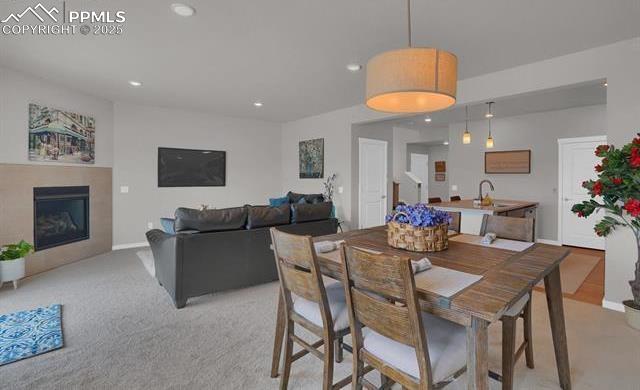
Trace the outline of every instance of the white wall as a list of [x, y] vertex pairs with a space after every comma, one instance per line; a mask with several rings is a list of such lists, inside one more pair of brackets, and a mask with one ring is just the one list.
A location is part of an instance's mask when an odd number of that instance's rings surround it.
[[85, 94], [30, 76], [15, 71], [0, 67], [0, 163], [35, 164], [78, 165], [52, 162], [37, 162], [28, 160], [28, 103], [35, 103], [87, 115], [93, 116], [96, 122], [95, 164], [82, 166], [111, 167], [113, 163], [113, 105], [110, 101]]
[[337, 186], [342, 186], [344, 191], [342, 194], [336, 193], [333, 199], [337, 209], [337, 217], [343, 221], [343, 228], [347, 229], [353, 226], [351, 219], [351, 199], [352, 195], [351, 184], [352, 175], [351, 170], [352, 153], [351, 134], [352, 124], [384, 117], [384, 115], [369, 110], [362, 106], [356, 106], [339, 110], [286, 123], [282, 127], [282, 181], [281, 192], [293, 191], [303, 193], [317, 193], [322, 191], [322, 179], [299, 179], [298, 146], [299, 141], [317, 138], [324, 138], [324, 167], [325, 175], [337, 173]]
[[491, 151], [512, 150], [531, 150], [531, 174], [484, 174], [484, 165], [485, 143], [488, 134], [487, 120], [470, 122], [469, 129], [472, 135], [472, 144], [462, 144], [462, 133], [465, 123], [455, 123], [450, 125], [450, 137], [448, 169], [450, 185], [457, 185], [459, 194], [464, 198], [475, 198], [478, 194], [478, 183], [485, 178], [491, 180], [495, 187], [492, 197], [498, 199], [528, 200], [539, 202], [536, 233], [538, 237], [550, 240], [557, 240], [558, 195], [557, 191], [558, 175], [558, 148], [557, 139], [606, 134], [606, 105], [598, 105], [502, 118], [495, 118], [492, 122], [492, 130], [495, 146]]
[[[114, 202], [114, 245], [144, 242], [148, 221], [158, 226], [160, 217], [172, 216], [177, 207], [199, 207], [202, 203], [217, 208], [241, 206], [245, 204], [268, 204], [268, 198], [281, 195], [281, 162], [280, 125], [269, 122], [226, 117], [199, 112], [194, 112], [136, 105], [117, 102], [115, 106]], [[227, 164], [226, 187], [157, 188], [157, 147], [169, 147], [220, 150], [226, 151]], [[120, 186], [129, 186], [129, 193], [120, 193]]]

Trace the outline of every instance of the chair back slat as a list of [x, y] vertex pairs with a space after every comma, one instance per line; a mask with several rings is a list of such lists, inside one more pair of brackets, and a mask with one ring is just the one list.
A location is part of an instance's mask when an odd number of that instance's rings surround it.
[[452, 220], [449, 226], [449, 230], [452, 230], [457, 232], [460, 233], [461, 223], [461, 212], [456, 212], [450, 211], [448, 212], [452, 219]]
[[299, 269], [286, 265], [281, 265], [282, 278], [284, 284], [289, 291], [308, 300], [315, 302], [319, 302], [320, 298], [317, 284], [314, 277], [310, 271]]
[[353, 308], [355, 316], [361, 324], [386, 337], [407, 345], [413, 345], [415, 341], [410, 321], [407, 307], [395, 305], [381, 298], [377, 299], [368, 294], [363, 293], [356, 288], [351, 288], [352, 296]]
[[491, 215], [484, 215], [481, 227], [480, 234], [483, 236], [488, 233], [495, 233], [498, 238], [529, 242], [534, 242], [535, 224], [535, 218], [520, 218]]
[[432, 197], [428, 198], [428, 204], [437, 203], [441, 203], [442, 201], [440, 197]]
[[356, 288], [377, 293], [386, 297], [404, 302], [406, 299], [406, 292], [405, 281], [398, 265], [400, 259], [396, 257], [382, 256], [364, 251], [353, 247], [346, 246], [347, 255], [346, 260], [348, 263], [351, 281]]
[[276, 239], [278, 241], [273, 243], [275, 248], [277, 243], [277, 256], [280, 260], [286, 263], [293, 264], [302, 268], [310, 269], [314, 258], [314, 249], [310, 237], [291, 234], [280, 231], [274, 228]]

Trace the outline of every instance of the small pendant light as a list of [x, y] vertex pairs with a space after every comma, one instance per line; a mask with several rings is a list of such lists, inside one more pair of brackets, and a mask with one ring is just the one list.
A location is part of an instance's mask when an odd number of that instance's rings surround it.
[[469, 129], [469, 121], [468, 110], [468, 106], [465, 106], [465, 130], [464, 132], [462, 142], [463, 140], [463, 144], [470, 144], [471, 142], [471, 134], [468, 129]]
[[492, 111], [492, 106], [495, 102], [488, 102], [488, 110], [486, 115], [485, 116], [488, 120], [489, 133], [488, 137], [486, 141], [486, 148], [490, 149], [494, 147], [494, 140], [492, 136], [491, 129], [491, 121], [494, 116], [493, 112]]

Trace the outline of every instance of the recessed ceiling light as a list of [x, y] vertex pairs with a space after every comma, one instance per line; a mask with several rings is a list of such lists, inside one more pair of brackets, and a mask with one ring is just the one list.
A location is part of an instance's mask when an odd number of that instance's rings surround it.
[[423, 120], [428, 123], [432, 121], [433, 120], [429, 117], [427, 117]]
[[257, 101], [252, 104], [256, 107], [262, 107], [263, 105], [263, 103], [259, 101]]
[[354, 63], [351, 63], [346, 66], [347, 69], [352, 72], [357, 72], [362, 69], [362, 65]]
[[142, 82], [133, 80], [129, 80], [131, 81], [128, 81], [129, 85], [131, 85], [133, 87], [140, 87], [144, 84]]
[[185, 17], [189, 17], [194, 15], [196, 10], [192, 7], [188, 5], [180, 3], [175, 3], [170, 5], [173, 12], [180, 16]]
[[449, 142], [448, 141], [444, 141], [443, 144], [444, 145], [449, 145]]

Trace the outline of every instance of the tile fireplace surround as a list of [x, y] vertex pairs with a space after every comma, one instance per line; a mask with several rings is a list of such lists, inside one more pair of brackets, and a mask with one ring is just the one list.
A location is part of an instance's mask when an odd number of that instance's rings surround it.
[[102, 253], [109, 252], [112, 246], [112, 168], [74, 166], [0, 164], [0, 244], [24, 240], [34, 243], [34, 187], [89, 186], [90, 211], [89, 226], [90, 235], [89, 239], [70, 243], [36, 252], [27, 258], [26, 267], [27, 275], [33, 275], [66, 264]]

